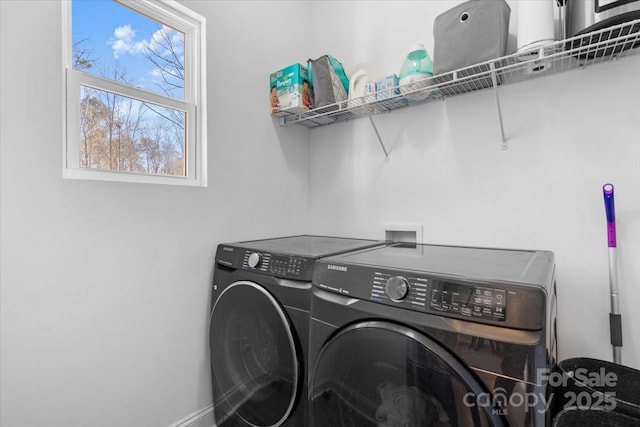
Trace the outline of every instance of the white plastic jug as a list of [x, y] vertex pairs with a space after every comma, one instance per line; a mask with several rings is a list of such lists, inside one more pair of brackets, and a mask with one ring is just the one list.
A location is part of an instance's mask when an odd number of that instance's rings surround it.
[[356, 99], [364, 96], [368, 93], [367, 90], [367, 85], [370, 83], [369, 74], [365, 69], [360, 68], [354, 72], [350, 79], [348, 98], [347, 107], [352, 107], [358, 105], [360, 105], [367, 100], [365, 99]]

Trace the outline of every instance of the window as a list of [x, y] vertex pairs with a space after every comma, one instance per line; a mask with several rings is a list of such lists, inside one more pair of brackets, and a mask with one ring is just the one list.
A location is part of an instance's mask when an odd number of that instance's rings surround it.
[[70, 178], [206, 186], [205, 19], [172, 0], [120, 0], [114, 1], [74, 0], [64, 3], [65, 32], [64, 36], [65, 92], [65, 129], [63, 153], [63, 177]]

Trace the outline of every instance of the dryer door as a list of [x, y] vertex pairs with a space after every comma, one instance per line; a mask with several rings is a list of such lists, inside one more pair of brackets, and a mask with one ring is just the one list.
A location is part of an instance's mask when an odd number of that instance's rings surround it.
[[245, 425], [265, 427], [278, 426], [288, 418], [296, 402], [301, 386], [299, 359], [299, 348], [295, 341], [291, 324], [283, 308], [266, 289], [252, 282], [239, 281], [232, 284], [223, 291], [215, 302], [211, 315], [210, 334], [211, 361], [215, 418], [219, 425], [233, 414], [235, 421], [244, 421]]
[[355, 324], [340, 331], [324, 345], [318, 354], [309, 387], [311, 425], [318, 427], [330, 426], [337, 427], [356, 426], [360, 427], [397, 426], [410, 427], [504, 426], [499, 412], [479, 401], [479, 396], [490, 398], [473, 374], [450, 353], [440, 345], [426, 336], [407, 327], [385, 321], [369, 321]]

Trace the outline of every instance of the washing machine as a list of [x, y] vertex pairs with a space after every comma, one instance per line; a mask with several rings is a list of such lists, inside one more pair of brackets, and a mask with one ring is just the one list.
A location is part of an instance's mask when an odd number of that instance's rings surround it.
[[313, 279], [309, 352], [309, 401], [310, 425], [317, 427], [365, 427], [416, 426], [425, 427], [484, 426], [542, 427], [549, 424], [547, 378], [556, 362], [556, 305], [554, 255], [548, 251], [422, 245], [398, 243], [325, 258], [317, 262]]
[[318, 258], [381, 244], [377, 241], [334, 237], [302, 235], [263, 240], [221, 244], [217, 247], [213, 277], [210, 324], [210, 350], [215, 421], [217, 426], [247, 426], [266, 427], [307, 425], [306, 417], [307, 353], [312, 270]]

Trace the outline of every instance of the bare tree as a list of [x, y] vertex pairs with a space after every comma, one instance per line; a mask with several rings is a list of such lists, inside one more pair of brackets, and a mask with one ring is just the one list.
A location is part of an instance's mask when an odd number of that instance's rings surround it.
[[184, 90], [184, 62], [179, 52], [184, 49], [176, 45], [176, 40], [182, 40], [182, 44], [184, 39], [182, 34], [165, 26], [163, 26], [155, 32], [149, 45], [145, 53], [145, 57], [154, 64], [162, 79], [162, 81], [158, 84], [167, 96], [172, 96], [172, 92], [177, 89]]
[[95, 96], [95, 90], [86, 87], [81, 93], [80, 108], [80, 134], [82, 143], [80, 149], [80, 162], [83, 167], [91, 168], [96, 166], [96, 162], [100, 163], [99, 158], [96, 157], [96, 152], [100, 151], [100, 146], [104, 146], [106, 141], [105, 126], [105, 122], [110, 112], [107, 107], [99, 98]]
[[[183, 94], [184, 88], [184, 60], [180, 53], [184, 48], [175, 42], [180, 40], [184, 43], [184, 35], [166, 26], [162, 26], [158, 30], [154, 32], [151, 42], [145, 51], [145, 57], [156, 67], [156, 71], [161, 79], [157, 84], [164, 94], [171, 97], [175, 97], [175, 92]], [[176, 110], [164, 111], [156, 109], [151, 104], [150, 108], [181, 129], [184, 129], [184, 115]]]
[[88, 70], [92, 68], [96, 60], [93, 56], [93, 51], [85, 46], [87, 39], [82, 39], [84, 40], [79, 40], [73, 43], [72, 48], [72, 54], [73, 68], [80, 70]]

